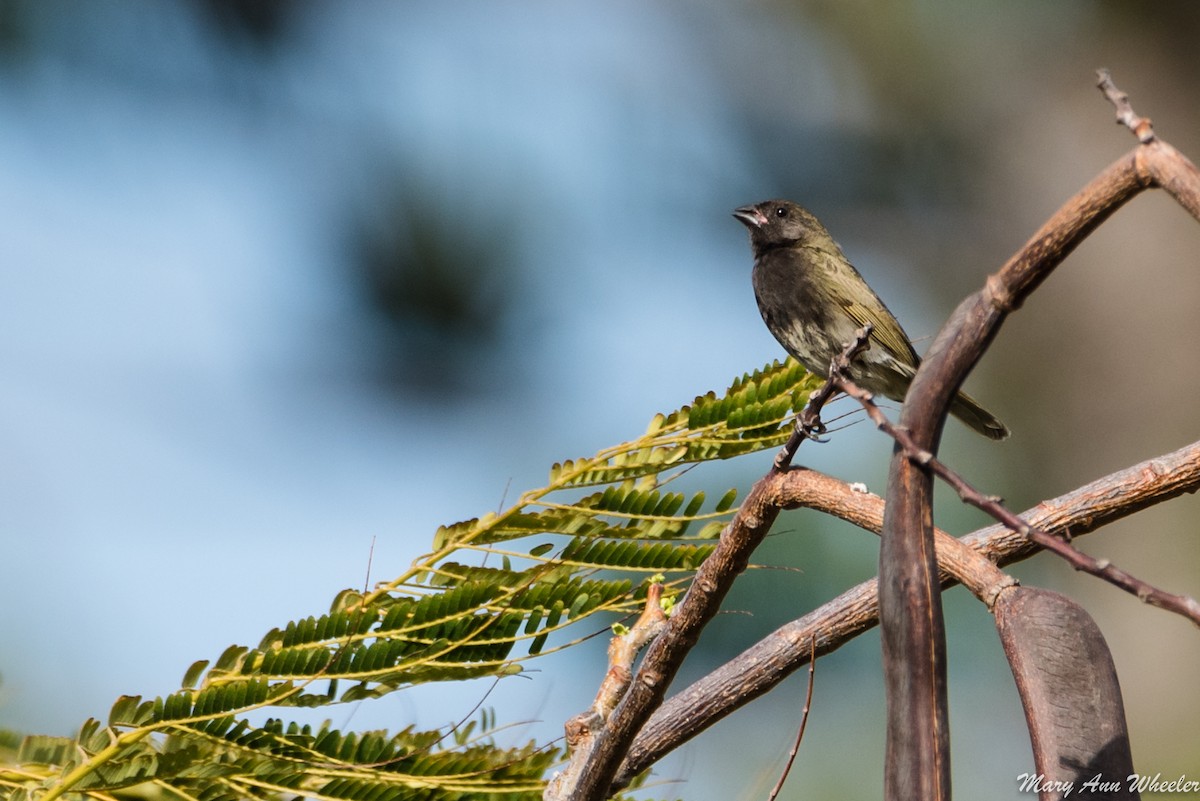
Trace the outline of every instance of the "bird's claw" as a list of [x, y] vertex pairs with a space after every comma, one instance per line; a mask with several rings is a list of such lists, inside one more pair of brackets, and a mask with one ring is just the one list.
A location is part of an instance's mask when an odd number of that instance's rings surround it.
[[801, 414], [797, 416], [795, 424], [797, 431], [807, 438], [817, 442], [822, 442], [827, 441], [821, 437], [827, 433], [827, 428], [818, 415]]

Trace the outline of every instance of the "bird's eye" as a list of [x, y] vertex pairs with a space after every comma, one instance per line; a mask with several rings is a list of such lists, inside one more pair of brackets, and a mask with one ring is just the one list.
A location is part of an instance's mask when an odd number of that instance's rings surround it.
[[788, 212], [786, 207], [779, 206], [775, 210], [775, 215], [780, 218], [784, 218], [788, 216]]

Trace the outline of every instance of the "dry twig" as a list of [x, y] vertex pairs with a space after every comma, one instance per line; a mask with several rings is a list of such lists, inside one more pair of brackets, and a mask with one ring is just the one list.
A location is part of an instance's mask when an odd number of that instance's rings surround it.
[[858, 400], [877, 427], [893, 438], [901, 447], [906, 457], [919, 465], [928, 469], [952, 487], [963, 501], [983, 511], [1004, 525], [1064, 559], [1075, 569], [1094, 575], [1134, 595], [1144, 602], [1184, 616], [1200, 627], [1200, 603], [1189, 597], [1167, 593], [1115, 566], [1106, 559], [1096, 559], [1076, 549], [1063, 538], [1034, 527], [1003, 506], [999, 497], [984, 495], [930, 452], [918, 447], [907, 430], [892, 424], [874, 402], [872, 394], [859, 387], [844, 375], [844, 365], [838, 365], [839, 371], [831, 376], [841, 391]]
[[1147, 144], [1154, 140], [1155, 136], [1150, 119], [1141, 117], [1135, 113], [1130, 103], [1128, 95], [1116, 87], [1107, 68], [1097, 69], [1098, 86], [1116, 109], [1117, 123], [1123, 125], [1136, 135], [1141, 144]]
[[615, 630], [608, 649], [609, 667], [591, 708], [567, 721], [565, 725], [566, 739], [571, 755], [568, 765], [548, 782], [543, 796], [546, 801], [557, 801], [569, 798], [581, 771], [592, 753], [596, 735], [604, 727], [628, 688], [633, 676], [633, 665], [639, 651], [662, 631], [668, 618], [662, 606], [663, 583], [660, 575], [651, 579], [642, 613], [632, 627], [627, 630]]
[[768, 801], [775, 801], [785, 782], [792, 768], [804, 735], [810, 711], [815, 681], [815, 638], [810, 641], [810, 655], [808, 681], [805, 700], [797, 733], [783, 770], [780, 776], [768, 797]]

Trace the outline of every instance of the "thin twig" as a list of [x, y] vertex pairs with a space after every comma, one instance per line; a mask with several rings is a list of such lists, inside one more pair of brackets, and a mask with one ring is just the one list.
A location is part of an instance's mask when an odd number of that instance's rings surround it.
[[808, 681], [805, 701], [797, 734], [789, 753], [784, 769], [768, 797], [768, 801], [775, 801], [785, 782], [793, 765], [805, 732], [813, 695], [815, 672], [815, 660], [816, 640], [815, 635], [810, 640], [810, 656]]
[[1165, 592], [1113, 565], [1106, 559], [1097, 559], [1081, 552], [1062, 539], [1032, 526], [1002, 505], [1000, 498], [983, 494], [929, 451], [919, 447], [905, 428], [892, 424], [874, 402], [872, 394], [861, 388], [839, 371], [831, 374], [831, 380], [835, 379], [839, 389], [860, 402], [877, 427], [889, 435], [900, 445], [909, 460], [930, 470], [953, 488], [964, 502], [985, 512], [1001, 523], [1064, 559], [1074, 568], [1098, 577], [1134, 595], [1144, 602], [1184, 616], [1200, 627], [1200, 603], [1189, 597]]
[[1117, 123], [1125, 126], [1134, 133], [1142, 144], [1148, 144], [1154, 140], [1155, 136], [1150, 119], [1141, 117], [1134, 112], [1127, 94], [1116, 87], [1108, 69], [1102, 68], [1097, 70], [1098, 86], [1116, 110]]

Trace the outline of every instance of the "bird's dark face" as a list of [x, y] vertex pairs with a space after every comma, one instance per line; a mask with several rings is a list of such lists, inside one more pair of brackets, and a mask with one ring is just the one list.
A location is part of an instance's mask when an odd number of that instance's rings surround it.
[[809, 212], [795, 203], [785, 200], [770, 200], [753, 205], [740, 207], [734, 211], [733, 216], [745, 225], [750, 231], [752, 245], [756, 253], [775, 247], [803, 244], [819, 244], [829, 239], [829, 234], [817, 219]]

